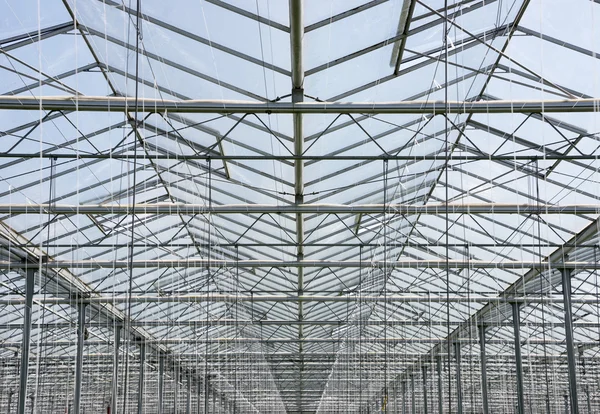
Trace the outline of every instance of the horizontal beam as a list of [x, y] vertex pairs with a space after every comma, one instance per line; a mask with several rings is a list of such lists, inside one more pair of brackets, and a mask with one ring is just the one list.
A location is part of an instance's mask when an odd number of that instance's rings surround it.
[[[168, 345], [191, 344], [219, 344], [258, 343], [293, 343], [360, 343], [365, 345], [372, 344], [439, 344], [448, 343], [445, 337], [416, 337], [372, 337], [332, 338], [310, 337], [299, 338], [279, 337], [262, 338], [242, 337], [215, 337], [206, 339], [200, 338], [171, 338], [155, 339], [150, 342], [146, 341], [146, 344]], [[32, 348], [43, 347], [76, 346], [76, 340], [55, 340], [53, 341], [45, 341], [32, 344]], [[521, 342], [527, 345], [565, 345], [565, 340], [547, 340], [530, 338]], [[18, 348], [22, 345], [20, 341], [5, 341], [0, 343], [0, 348]], [[574, 343], [576, 347], [587, 346], [600, 347], [600, 341], [582, 341]], [[479, 339], [461, 338], [453, 341], [453, 343], [466, 344], [479, 344]], [[110, 345], [111, 341], [89, 340], [84, 343], [88, 346], [95, 346]], [[485, 343], [489, 344], [506, 345], [506, 339], [490, 339]], [[389, 351], [390, 357], [403, 355], [402, 349], [396, 353]]]
[[[213, 154], [201, 153], [187, 154], [155, 153], [151, 154], [141, 153], [136, 154], [122, 153], [112, 153], [107, 151], [102, 153], [78, 153], [74, 152], [66, 153], [44, 152], [20, 152], [0, 153], [0, 159], [59, 159], [63, 160], [84, 159], [106, 159], [131, 161], [135, 159], [140, 160], [167, 160], [174, 161], [197, 160], [213, 160], [262, 161], [268, 160], [281, 161], [294, 161], [298, 160], [313, 161], [381, 161], [385, 160], [392, 161], [434, 161], [443, 162], [445, 157], [441, 153], [425, 155], [398, 155], [392, 154], [370, 155], [346, 155], [342, 154], [320, 155], [284, 155], [267, 154], [255, 155], [233, 154]], [[577, 154], [558, 154], [554, 153], [546, 154], [541, 153], [525, 155], [521, 154], [500, 155], [487, 154], [470, 155], [458, 154], [452, 156], [451, 161], [455, 162], [470, 161], [540, 161], [557, 160], [580, 161], [596, 161], [599, 156], [592, 154], [585, 155]]]
[[286, 102], [269, 102], [218, 100], [172, 100], [144, 98], [138, 100], [130, 97], [76, 96], [1, 96], [0, 101], [0, 109], [13, 110], [79, 111], [126, 112], [138, 107], [140, 113], [218, 113], [222, 114], [243, 113], [289, 114], [296, 113], [311, 114], [338, 113], [349, 114], [434, 114], [457, 113], [471, 114], [504, 113], [540, 113], [563, 112], [597, 112], [600, 107], [600, 99], [529, 100], [464, 101], [411, 101], [389, 102], [300, 102], [296, 103]]
[[[277, 367], [284, 372], [286, 364], [293, 364], [302, 360], [309, 364], [320, 364], [324, 361], [334, 361], [338, 358], [337, 353], [311, 352], [301, 355], [296, 352], [269, 352], [267, 356], [269, 361], [258, 362], [250, 357], [267, 355], [265, 353], [251, 351], [245, 352], [233, 351], [225, 348], [220, 350], [213, 349], [208, 356], [201, 353], [201, 349], [196, 352], [178, 353], [178, 362], [197, 362], [199, 356], [206, 359], [209, 364], [217, 364], [230, 363], [236, 365], [250, 365], [259, 366], [269, 364], [274, 371], [276, 370], [270, 361], [277, 361]], [[360, 361], [366, 364], [384, 360], [388, 354], [384, 352], [370, 351], [366, 352], [356, 352], [344, 355], [344, 359], [348, 361]], [[566, 362], [567, 357], [566, 353], [557, 353], [553, 354], [543, 351], [538, 354], [530, 353], [523, 355], [523, 359], [530, 359], [536, 364], [544, 364], [546, 360], [553, 360]], [[436, 357], [447, 358], [447, 353], [434, 354], [423, 360], [422, 353], [410, 352], [403, 352], [400, 358], [396, 358], [397, 362], [404, 363], [408, 360], [414, 359], [419, 360], [424, 364], [435, 364]], [[86, 357], [90, 366], [107, 364], [112, 367], [113, 353], [89, 352]], [[60, 355], [44, 355], [41, 365], [49, 364], [53, 367], [67, 367], [72, 370], [72, 366], [56, 364], [61, 361], [72, 361], [76, 356], [72, 354], [62, 354]], [[490, 354], [488, 357], [498, 365], [515, 356], [511, 352]], [[465, 359], [471, 359], [477, 361], [480, 357], [479, 351], [464, 354]], [[10, 366], [18, 366], [19, 362], [12, 359], [7, 359], [3, 362], [5, 367]], [[581, 357], [587, 361], [600, 362], [600, 356], [589, 356]], [[157, 355], [149, 355], [149, 362], [155, 361]]]
[[600, 214], [600, 204], [571, 204], [567, 205], [533, 204], [484, 203], [466, 204], [446, 204], [440, 203], [424, 205], [402, 204], [356, 204], [352, 205], [334, 204], [308, 204], [286, 205], [246, 204], [235, 204], [211, 206], [195, 204], [155, 203], [153, 204], [118, 205], [102, 204], [73, 205], [55, 204], [0, 204], [0, 214], [47, 214], [64, 215], [87, 214], [112, 214], [116, 215], [135, 214], [168, 215], [225, 214], [378, 214], [384, 211], [388, 214], [418, 215], [427, 214], [439, 215], [447, 213], [452, 214]]
[[[563, 299], [559, 296], [553, 297], [528, 296], [510, 297], [496, 297], [471, 295], [467, 296], [452, 295], [448, 296], [444, 295], [399, 295], [389, 294], [385, 296], [360, 296], [355, 295], [343, 296], [329, 296], [307, 295], [300, 296], [284, 295], [233, 295], [211, 294], [189, 294], [185, 295], [155, 296], [148, 295], [122, 296], [106, 296], [82, 298], [59, 298], [45, 297], [44, 295], [34, 296], [34, 301], [43, 304], [51, 305], [66, 304], [76, 304], [80, 303], [93, 304], [109, 303], [113, 304], [124, 303], [169, 303], [178, 302], [185, 303], [208, 302], [226, 302], [230, 303], [241, 302], [337, 302], [418, 303], [515, 303], [526, 304], [530, 303], [561, 304]], [[598, 304], [598, 297], [591, 295], [575, 297], [571, 300], [573, 304]], [[21, 305], [25, 303], [25, 298], [20, 296], [0, 298], [0, 305]]]
[[123, 260], [52, 260], [41, 262], [0, 261], [0, 270], [22, 269], [34, 267], [57, 269], [88, 269], [143, 268], [148, 270], [162, 268], [258, 268], [262, 267], [269, 268], [383, 268], [387, 269], [400, 268], [410, 268], [419, 269], [430, 268], [445, 269], [449, 268], [456, 269], [538, 269], [542, 270], [553, 269], [581, 269], [595, 270], [600, 269], [600, 262], [582, 262], [574, 261], [549, 263], [536, 261], [494, 261], [472, 260], [410, 260], [388, 261], [368, 261], [344, 260], [340, 261], [312, 260], [289, 261], [279, 260], [245, 260], [195, 259], [187, 259]]
[[[217, 326], [243, 326], [247, 325], [268, 326], [292, 325], [317, 326], [335, 326], [343, 328], [350, 326], [412, 326], [425, 327], [457, 325], [463, 321], [444, 321], [392, 320], [385, 321], [379, 320], [367, 320], [359, 322], [349, 322], [341, 320], [267, 320], [234, 320], [230, 319], [206, 320], [201, 319], [187, 320], [133, 320], [127, 325], [132, 326], [157, 327], [188, 327]], [[37, 329], [76, 329], [75, 323], [63, 322], [41, 324], [36, 322], [33, 327]], [[521, 326], [538, 327], [564, 327], [564, 322], [545, 323], [528, 321], [524, 321]], [[86, 323], [86, 327], [97, 328], [105, 328], [124, 327], [122, 323], [92, 322]], [[573, 322], [573, 328], [600, 328], [600, 322]], [[483, 325], [487, 327], [514, 327], [513, 322], [486, 321]], [[0, 324], [0, 330], [17, 330], [23, 328], [23, 324], [17, 323]]]

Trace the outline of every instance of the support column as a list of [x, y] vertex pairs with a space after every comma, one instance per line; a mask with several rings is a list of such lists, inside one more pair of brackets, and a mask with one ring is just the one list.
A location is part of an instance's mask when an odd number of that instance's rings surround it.
[[424, 365], [422, 368], [422, 380], [424, 404], [424, 414], [428, 414], [428, 410], [427, 391], [427, 366]]
[[517, 414], [525, 414], [524, 401], [523, 374], [521, 350], [520, 329], [520, 322], [519, 303], [512, 303], [513, 322], [514, 334], [515, 357], [517, 386], [517, 398], [518, 402], [517, 409]]
[[204, 384], [204, 412], [205, 414], [209, 413], [209, 384], [208, 377], [205, 373]]
[[174, 378], [174, 414], [178, 414], [179, 392], [179, 388], [180, 366], [180, 361], [175, 361]]
[[488, 397], [487, 367], [486, 352], [485, 331], [485, 327], [483, 324], [479, 326], [479, 332], [480, 352], [481, 374], [482, 400], [483, 414], [489, 414]]
[[82, 373], [85, 332], [85, 316], [86, 304], [82, 303], [78, 307], [77, 343], [75, 373], [75, 386], [73, 402], [73, 410], [74, 414], [80, 414], [80, 406], [82, 382]]
[[460, 343], [457, 342], [453, 345], [455, 346], [456, 368], [456, 378], [457, 400], [457, 414], [463, 414], [463, 398], [461, 376], [461, 352]]
[[20, 381], [17, 414], [25, 414], [28, 373], [28, 368], [30, 345], [32, 318], [32, 311], [34, 288], [34, 283], [35, 269], [26, 269], [25, 292], [24, 322], [22, 338], [21, 353], [20, 376]]
[[398, 404], [397, 385], [398, 385], [395, 381], [393, 391], [394, 396], [393, 399], [393, 406], [394, 408], [393, 413], [395, 414], [399, 414], [398, 411]]
[[404, 380], [402, 383], [402, 414], [406, 414], [406, 383]]
[[442, 360], [441, 356], [439, 356], [435, 359], [437, 359], [437, 370], [438, 392], [438, 410], [439, 414], [443, 414], [443, 391], [442, 370]]
[[163, 414], [163, 406], [164, 384], [164, 356], [160, 353], [158, 357], [159, 358], [158, 377], [158, 414]]
[[[303, 52], [304, 25], [303, 12], [303, 0], [289, 0], [291, 75], [292, 86], [291, 95], [292, 103], [299, 103], [304, 101], [304, 92], [303, 85], [304, 81]], [[303, 359], [303, 341], [304, 335], [302, 322], [304, 318], [303, 301], [298, 301], [298, 343], [298, 349], [300, 361], [299, 366], [299, 385], [298, 404], [301, 411], [303, 404], [302, 400], [304, 364]], [[295, 204], [304, 204], [304, 160], [297, 158], [294, 162], [294, 186]], [[304, 152], [303, 114], [293, 114], [292, 119], [293, 125], [294, 155], [302, 156]], [[302, 213], [296, 213], [296, 257], [298, 261], [304, 260], [304, 218]], [[297, 270], [297, 291], [299, 296], [304, 295], [304, 268], [300, 266]]]
[[189, 374], [188, 373], [187, 380], [187, 393], [186, 410], [186, 414], [191, 414], [191, 379]]
[[138, 414], [143, 414], [143, 406], [145, 394], [145, 369], [146, 349], [146, 345], [143, 341], [140, 345], [140, 362], [139, 375], [138, 398]]
[[12, 397], [14, 392], [12, 391], [14, 390], [10, 389], [8, 394], [7, 409], [7, 414], [11, 414]]
[[591, 409], [591, 402], [590, 398], [589, 385], [587, 384], [586, 377], [586, 366], [585, 359], [583, 353], [583, 351], [579, 351], [579, 358], [581, 362], [582, 371], [581, 373], [583, 378], [584, 386], [584, 390], [586, 395], [587, 411], [590, 414], [591, 414], [592, 410]]
[[114, 348], [113, 365], [113, 369], [111, 399], [111, 414], [118, 414], [118, 382], [119, 364], [120, 350], [121, 328], [120, 326], [115, 326], [114, 331]]
[[414, 381], [414, 377], [411, 373], [410, 381], [411, 379], [411, 414], [416, 414], [416, 410], [415, 391]]
[[201, 400], [202, 392], [201, 394], [202, 387], [202, 383], [201, 385], [199, 378], [198, 381], [196, 385], [197, 387], [197, 414], [201, 414], [202, 398]]
[[569, 393], [571, 413], [574, 414], [579, 414], [577, 387], [576, 368], [576, 358], [573, 339], [573, 324], [571, 298], [571, 271], [566, 269], [561, 270], [563, 291], [565, 332], [568, 363], [568, 371]]

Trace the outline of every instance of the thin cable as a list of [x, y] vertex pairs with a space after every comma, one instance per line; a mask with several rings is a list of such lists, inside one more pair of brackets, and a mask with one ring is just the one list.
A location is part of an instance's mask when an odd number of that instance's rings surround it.
[[[133, 138], [133, 154], [132, 197], [132, 206], [136, 203], [137, 144], [137, 138], [139, 102], [139, 44], [141, 32], [141, 0], [137, 0], [136, 13], [136, 27], [135, 70], [135, 95], [134, 99], [135, 103], [133, 126], [134, 131]], [[126, 317], [124, 322], [125, 328], [125, 332], [129, 333], [130, 329], [131, 315], [132, 306], [133, 270], [135, 231], [135, 211], [133, 206], [131, 212], [131, 225], [129, 255], [129, 275], [127, 297], [128, 297]], [[129, 352], [126, 352], [125, 365], [125, 370], [123, 394], [123, 413], [127, 413], [127, 396], [129, 372]]]
[[452, 414], [452, 397], [451, 364], [451, 347], [450, 309], [450, 281], [449, 258], [449, 218], [448, 209], [449, 191], [448, 187], [449, 151], [449, 134], [448, 130], [449, 124], [448, 115], [449, 117], [448, 90], [448, 59], [449, 55], [448, 50], [448, 1], [444, 0], [443, 47], [444, 45], [444, 89], [445, 115], [444, 119], [445, 127], [444, 135], [445, 153], [445, 202], [446, 206], [445, 213], [445, 239], [446, 281], [446, 307], [447, 337], [448, 397], [448, 413]]

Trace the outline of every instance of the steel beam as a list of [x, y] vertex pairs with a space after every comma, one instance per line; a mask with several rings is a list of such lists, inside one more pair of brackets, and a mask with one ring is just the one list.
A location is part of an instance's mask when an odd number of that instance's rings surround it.
[[522, 364], [520, 330], [520, 311], [518, 303], [512, 303], [512, 312], [514, 328], [514, 338], [515, 356], [516, 378], [517, 400], [517, 414], [525, 414], [524, 399], [523, 370]]
[[444, 413], [443, 406], [443, 392], [442, 369], [442, 360], [441, 356], [437, 356], [436, 358], [437, 378], [438, 396], [437, 394], [438, 404], [438, 414], [442, 414]]
[[86, 329], [85, 323], [86, 321], [85, 317], [87, 304], [81, 303], [78, 307], [77, 341], [75, 369], [75, 386], [73, 398], [73, 410], [74, 414], [81, 414], [81, 409], [80, 405], [81, 401], [81, 392], [83, 376], [83, 362], [84, 344]]
[[[201, 414], [202, 410], [202, 388], [203, 390], [202, 384], [201, 384], [199, 379], [197, 379], [196, 387], [197, 401], [197, 410], [196, 414]], [[163, 413], [158, 413], [161, 414]]]
[[191, 414], [191, 378], [189, 374], [187, 376], [187, 385], [186, 404], [186, 414]]
[[402, 384], [402, 414], [406, 414], [407, 409], [406, 404], [406, 381], [403, 381]]
[[[292, 267], [317, 268], [414, 268], [419, 269], [428, 268], [447, 269], [445, 268], [460, 269], [533, 269], [546, 270], [551, 267], [555, 269], [580, 269], [595, 270], [600, 269], [600, 263], [596, 262], [575, 261], [563, 262], [513, 261], [457, 260], [406, 260], [390, 261], [316, 260], [289, 261], [285, 260], [229, 260], [213, 259], [209, 260], [192, 258], [178, 260], [172, 259], [127, 260], [50, 260], [44, 264], [45, 269], [63, 269], [76, 268], [80, 269], [125, 268], [129, 267], [149, 269], [168, 268], [204, 268], [208, 267], [251, 268], [265, 267], [270, 268], [288, 268]], [[5, 261], [0, 261], [0, 270], [8, 270], [23, 269], [32, 265], [17, 261]]]
[[179, 391], [180, 369], [180, 361], [176, 361], [175, 363], [174, 372], [174, 401], [173, 412], [174, 414], [178, 414], [179, 402]]
[[398, 76], [407, 40], [414, 11], [417, 1], [415, 0], [404, 0], [397, 30], [397, 35], [402, 35], [401, 39], [394, 43], [390, 63], [394, 68], [394, 75]]
[[22, 336], [21, 349], [20, 379], [17, 414], [25, 414], [27, 390], [30, 344], [32, 320], [32, 312], [34, 289], [34, 285], [35, 269], [26, 268], [25, 273], [25, 297], [23, 317], [23, 321], [24, 327]]
[[571, 270], [561, 270], [562, 280], [562, 286], [564, 302], [564, 310], [565, 334], [568, 362], [568, 368], [569, 394], [571, 414], [579, 414], [578, 402], [577, 381], [576, 370], [577, 372], [575, 349], [574, 349], [573, 326], [573, 321], [571, 297], [572, 293], [571, 284]]
[[146, 344], [143, 340], [140, 344], [140, 359], [139, 376], [138, 395], [137, 414], [143, 414], [144, 412], [145, 388], [145, 375], [146, 353]]
[[[157, 98], [139, 98], [139, 113], [214, 113], [223, 114], [246, 113], [285, 114], [424, 114], [444, 114], [448, 112], [456, 114], [528, 113], [547, 113], [596, 112], [600, 104], [600, 100], [596, 99], [530, 100], [462, 101], [406, 101], [381, 103], [369, 102], [303, 102], [299, 103], [214, 100], [169, 100]], [[135, 106], [136, 100], [131, 97], [75, 96], [20, 96], [0, 96], [0, 109], [9, 110], [83, 111], [106, 112], [128, 112]]]
[[461, 343], [458, 342], [454, 342], [456, 363], [456, 382], [457, 404], [457, 414], [463, 414], [463, 393], [461, 377]]
[[483, 414], [489, 414], [488, 397], [487, 369], [486, 350], [486, 346], [485, 331], [486, 327], [483, 324], [479, 326], [479, 337], [480, 353], [481, 375], [482, 399]]
[[158, 405], [157, 410], [158, 414], [163, 414], [163, 406], [164, 384], [164, 357], [159, 354], [158, 359], [159, 357], [158, 376]]
[[427, 385], [427, 371], [428, 367], [424, 364], [422, 367], [422, 379], [423, 399], [423, 409], [424, 414], [428, 414], [428, 406]]
[[410, 375], [411, 404], [411, 414], [416, 414], [416, 402], [414, 378], [413, 374]]
[[469, 204], [451, 204], [439, 203], [423, 205], [399, 204], [304, 204], [300, 196], [297, 204], [287, 205], [243, 204], [215, 205], [210, 207], [202, 204], [178, 204], [172, 203], [140, 204], [130, 205], [126, 204], [116, 205], [106, 204], [98, 205], [24, 204], [0, 204], [0, 214], [29, 214], [38, 215], [42, 214], [63, 215], [123, 215], [132, 214], [155, 215], [235, 214], [353, 214], [380, 214], [385, 211], [389, 215], [441, 215], [446, 213], [451, 214], [491, 214], [495, 215], [514, 214], [530, 215], [531, 214], [592, 215], [600, 213], [600, 204], [570, 204], [566, 205], [546, 204], [473, 203]]
[[113, 369], [112, 381], [111, 400], [111, 414], [118, 414], [118, 390], [119, 368], [120, 351], [121, 335], [121, 326], [114, 326], [114, 336]]
[[[310, 295], [299, 296], [293, 295], [228, 295], [199, 293], [201, 294], [175, 294], [167, 296], [149, 295], [137, 295], [130, 298], [126, 296], [97, 296], [89, 298], [49, 298], [42, 295], [33, 297], [37, 303], [47, 305], [74, 305], [80, 303], [92, 304], [125, 303], [174, 303], [219, 302], [287, 302], [292, 303], [300, 301], [305, 302], [357, 302], [357, 296], [353, 295], [338, 296]], [[535, 304], [562, 304], [564, 299], [553, 296], [469, 296], [455, 295], [447, 297], [442, 295], [431, 296], [419, 295], [399, 295], [393, 294], [384, 298], [376, 295], [359, 297], [362, 302], [391, 303], [482, 303], [501, 304], [506, 303]], [[159, 321], [156, 323], [149, 321], [133, 324], [134, 327], [143, 326], [161, 326], [165, 324], [181, 326], [188, 325], [208, 326], [231, 325], [231, 320], [225, 321], [212, 321], [195, 324], [194, 321], [164, 322]], [[571, 298], [571, 304], [583, 304], [592, 305], [597, 304], [598, 300], [593, 294]], [[27, 299], [19, 296], [0, 299], [0, 305], [16, 305], [25, 304]], [[387, 325], [424, 325], [413, 321], [389, 321]], [[284, 321], [260, 321], [255, 324], [276, 325], [286, 324]], [[582, 327], [598, 327], [597, 323], [574, 323], [573, 326]], [[317, 325], [341, 324], [341, 322], [316, 322]], [[249, 319], [238, 322], [246, 324], [253, 324]], [[434, 325], [447, 326], [447, 323], [435, 322]], [[385, 325], [381, 321], [370, 325]], [[450, 325], [455, 325], [461, 322], [451, 322]], [[496, 326], [507, 326], [501, 323]], [[57, 327], [65, 326], [59, 323]]]
[[[303, 0], [289, 0], [290, 42], [292, 75], [291, 79], [292, 83], [291, 98], [294, 105], [302, 103], [304, 99], [304, 92], [303, 85], [304, 79], [303, 54], [304, 22], [303, 9]], [[304, 159], [295, 159], [294, 164], [295, 183], [294, 183], [295, 205], [304, 205]], [[303, 116], [301, 113], [295, 113], [293, 117], [294, 145], [294, 156], [303, 156], [304, 150]], [[302, 212], [296, 212], [296, 258], [298, 262], [304, 260], [304, 218]], [[299, 296], [303, 296], [304, 284], [304, 268], [297, 266], [297, 292]], [[298, 301], [298, 321], [302, 321], [304, 317], [303, 312], [303, 302]], [[304, 335], [303, 330], [303, 325], [298, 325], [298, 337], [301, 341]], [[303, 350], [302, 342], [299, 342], [299, 353], [302, 354]], [[300, 363], [299, 368], [302, 377], [303, 367]], [[302, 407], [301, 399], [297, 404]], [[302, 383], [300, 379], [300, 389], [302, 389]]]

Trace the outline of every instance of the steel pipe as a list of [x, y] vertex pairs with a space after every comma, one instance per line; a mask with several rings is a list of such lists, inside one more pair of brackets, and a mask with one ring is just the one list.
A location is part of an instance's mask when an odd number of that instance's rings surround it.
[[571, 296], [572, 292], [571, 285], [571, 271], [565, 269], [561, 271], [562, 279], [562, 285], [564, 304], [565, 335], [568, 360], [568, 366], [569, 374], [568, 378], [569, 382], [569, 397], [571, 414], [579, 414], [578, 401], [577, 378], [577, 370], [575, 348], [573, 334], [573, 321]]
[[[525, 414], [524, 397], [523, 370], [521, 349], [520, 326], [520, 311], [518, 303], [512, 303], [512, 312], [514, 328], [514, 344], [515, 360], [516, 380], [517, 402], [517, 414]], [[487, 342], [491, 344], [491, 341]]]
[[[148, 270], [158, 268], [216, 268], [220, 267], [233, 268], [256, 268], [260, 267], [273, 268], [293, 268], [298, 267], [309, 268], [384, 268], [388, 269], [399, 268], [413, 268], [417, 269], [430, 268], [447, 269], [538, 269], [542, 270], [555, 269], [580, 269], [595, 270], [600, 269], [600, 262], [569, 261], [564, 262], [512, 261], [456, 260], [404, 260], [392, 261], [316, 260], [287, 261], [283, 260], [229, 260], [213, 259], [209, 260], [191, 258], [189, 259], [171, 259], [127, 260], [50, 260], [42, 264], [43, 268], [54, 269], [103, 269], [130, 268], [143, 268]], [[0, 270], [23, 269], [32, 266], [32, 263], [26, 263], [19, 261], [0, 261]]]
[[[267, 102], [224, 100], [171, 100], [156, 98], [139, 98], [139, 113], [216, 113], [223, 114], [246, 113], [285, 114], [299, 113], [304, 114], [439, 114], [451, 113], [468, 114], [514, 113], [598, 112], [600, 108], [600, 99], [526, 100], [454, 101], [347, 102]], [[131, 97], [77, 96], [1, 96], [0, 101], [0, 110], [61, 111], [127, 112], [136, 105], [136, 100]]]
[[539, 204], [478, 203], [472, 204], [446, 204], [442, 203], [423, 205], [397, 204], [351, 204], [347, 205], [337, 204], [305, 204], [301, 202], [297, 204], [283, 205], [246, 204], [215, 205], [211, 206], [200, 204], [181, 204], [163, 203], [126, 205], [128, 204], [114, 205], [107, 204], [97, 205], [25, 204], [0, 204], [0, 214], [32, 214], [75, 215], [79, 214], [118, 215], [140, 214], [147, 215], [185, 215], [208, 214], [380, 214], [384, 212], [390, 215], [398, 214], [405, 215], [439, 215], [447, 213], [454, 214], [544, 214], [594, 215], [600, 213], [600, 204], [571, 204], [567, 205]]
[[[329, 296], [307, 295], [302, 296], [280, 295], [246, 295], [191, 294], [187, 295], [155, 296], [146, 295], [142, 296], [99, 296], [84, 298], [67, 298], [45, 297], [41, 295], [35, 297], [36, 302], [40, 304], [52, 305], [84, 303], [89, 304], [102, 304], [109, 303], [114, 304], [131, 302], [136, 303], [170, 303], [217, 302], [300, 302], [349, 302], [356, 303], [360, 302], [419, 303], [492, 303], [497, 304], [504, 303], [535, 304], [562, 304], [563, 299], [559, 297], [521, 296], [460, 296], [390, 295], [386, 297], [374, 296]], [[591, 295], [572, 298], [571, 303], [580, 304], [597, 305], [599, 301], [598, 297]], [[21, 296], [17, 297], [0, 299], [0, 305], [20, 305], [26, 303], [26, 298]], [[204, 325], [212, 326], [212, 321], [208, 322], [204, 321]], [[181, 325], [181, 322], [173, 322], [174, 326]], [[258, 322], [268, 324], [267, 320]], [[294, 324], [299, 322], [291, 321], [290, 323]], [[251, 324], [251, 320], [244, 323]]]
[[32, 311], [34, 291], [34, 283], [35, 269], [27, 269], [26, 272], [25, 291], [23, 319], [23, 323], [25, 328], [23, 331], [23, 339], [20, 345], [21, 351], [20, 378], [18, 401], [17, 414], [25, 414], [27, 390], [30, 346], [32, 319]]
[[[177, 345], [182, 344], [232, 344], [230, 345], [253, 343], [296, 343], [300, 342], [307, 343], [336, 343], [345, 342], [349, 343], [406, 344], [443, 344], [448, 342], [444, 337], [415, 337], [391, 337], [387, 338], [373, 337], [347, 338], [305, 337], [301, 340], [297, 338], [287, 337], [275, 337], [264, 339], [253, 337], [215, 337], [207, 339], [197, 338], [172, 338], [157, 339], [150, 341], [143, 341], [147, 344]], [[48, 341], [39, 343], [38, 347], [46, 347], [73, 346], [78, 344], [74, 341], [62, 340]], [[551, 340], [529, 339], [523, 344], [532, 345], [564, 345], [564, 341], [560, 340]], [[21, 341], [5, 341], [0, 343], [0, 348], [17, 348], [21, 345]], [[599, 341], [582, 341], [574, 343], [577, 346], [600, 347]], [[109, 345], [112, 343], [107, 340], [90, 340], [85, 343], [90, 346]], [[466, 344], [478, 344], [478, 340], [465, 338], [456, 340], [453, 343]], [[496, 340], [488, 340], [488, 344], [505, 345], [507, 340], [501, 339]], [[399, 355], [404, 355], [404, 351], [399, 351]]]

